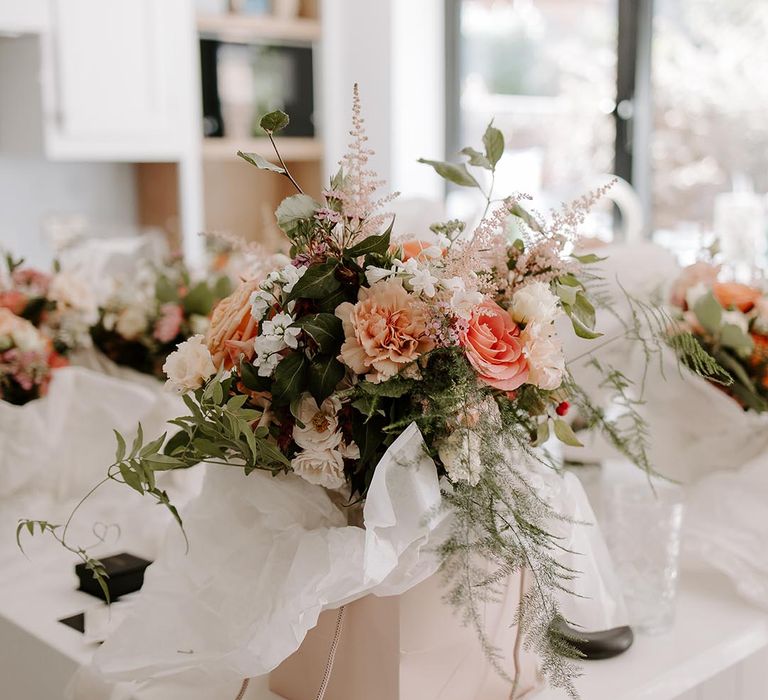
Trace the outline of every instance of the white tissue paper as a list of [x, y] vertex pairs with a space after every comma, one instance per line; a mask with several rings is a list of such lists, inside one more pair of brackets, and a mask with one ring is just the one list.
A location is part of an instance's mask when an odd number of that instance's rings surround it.
[[737, 470], [709, 475], [686, 489], [686, 512], [683, 524], [683, 565], [690, 569], [714, 568], [726, 574], [733, 582], [740, 594], [750, 601], [768, 610], [768, 549], [765, 543], [768, 520], [768, 454], [764, 453]]
[[[257, 470], [246, 477], [240, 467], [209, 466], [201, 495], [182, 512], [191, 547], [186, 554], [181, 534], [172, 528], [157, 560], [146, 572], [144, 586], [128, 618], [95, 654], [93, 668], [84, 670], [72, 690], [75, 698], [155, 698], [161, 687], [164, 700], [189, 698], [190, 687], [205, 687], [205, 697], [234, 697], [241, 679], [266, 674], [296, 650], [323, 610], [335, 608], [369, 594], [383, 596], [400, 594], [435, 573], [439, 564], [435, 549], [448, 533], [450, 515], [439, 508], [441, 497], [436, 467], [425, 450], [420, 431], [413, 423], [393, 444], [377, 466], [363, 510], [365, 529], [346, 525], [345, 517], [324, 490], [292, 475], [271, 476]], [[577, 478], [549, 474], [541, 477], [555, 505], [580, 524], [559, 523], [567, 547], [582, 553], [566, 555], [563, 563], [585, 573], [573, 589], [588, 598], [562, 600], [569, 619], [589, 630], [604, 629], [626, 623], [606, 549], [595, 526], [582, 523], [595, 521]], [[92, 693], [96, 677], [100, 683], [121, 681], [109, 692]], [[131, 694], [124, 695], [130, 681]]]
[[159, 382], [157, 390], [81, 368], [69, 366], [55, 370], [47, 396], [17, 407], [0, 400], [0, 498], [18, 494], [27, 489], [51, 493], [60, 500], [83, 494], [105, 475], [107, 466], [114, 460], [115, 446], [113, 428], [129, 437], [135, 434], [138, 422], [142, 423], [148, 435], [163, 432], [166, 419], [178, 414], [180, 405], [166, 403], [177, 398], [161, 396]]

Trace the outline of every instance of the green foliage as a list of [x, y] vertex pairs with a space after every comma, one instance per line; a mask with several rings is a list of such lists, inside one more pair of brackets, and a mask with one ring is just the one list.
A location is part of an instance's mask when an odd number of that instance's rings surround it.
[[280, 110], [276, 110], [265, 115], [261, 118], [260, 123], [261, 128], [270, 135], [280, 131], [287, 127], [290, 123], [290, 119], [288, 115]]
[[297, 194], [285, 198], [280, 204], [275, 212], [276, 219], [278, 227], [285, 232], [290, 239], [302, 223], [311, 220], [316, 210], [322, 206], [311, 197], [305, 194]]
[[375, 254], [384, 255], [389, 249], [391, 235], [394, 224], [394, 217], [384, 233], [370, 236], [359, 243], [349, 248], [345, 251], [345, 256], [349, 258], [356, 258], [364, 255]]
[[709, 332], [713, 334], [717, 334], [721, 326], [723, 309], [712, 293], [708, 292], [700, 297], [694, 304], [693, 311], [700, 324]]
[[308, 381], [309, 361], [303, 352], [299, 351], [291, 354], [280, 361], [274, 372], [274, 382], [272, 386], [272, 399], [274, 404], [278, 406], [289, 404], [303, 392], [307, 386]]
[[322, 312], [301, 317], [292, 326], [299, 327], [313, 339], [317, 345], [320, 352], [325, 353], [330, 353], [339, 348], [344, 338], [344, 334], [341, 321], [338, 317], [331, 313]]
[[492, 121], [488, 126], [483, 137], [483, 142], [485, 149], [485, 158], [490, 164], [492, 170], [494, 170], [496, 165], [504, 153], [504, 138], [502, 132], [498, 129], [492, 126]]
[[324, 399], [331, 395], [335, 390], [338, 384], [343, 378], [345, 374], [345, 368], [333, 355], [318, 355], [313, 358], [309, 364], [308, 377], [308, 385], [309, 391], [319, 406]]
[[238, 150], [236, 155], [259, 169], [270, 171], [279, 174], [285, 175], [286, 171], [284, 168], [269, 161], [262, 156], [256, 153], [249, 153]]
[[314, 265], [310, 267], [296, 283], [286, 298], [285, 302], [300, 298], [311, 299], [320, 299], [337, 291], [341, 285], [336, 275], [339, 264], [337, 260], [330, 259], [324, 263]]
[[420, 158], [417, 162], [429, 165], [436, 171], [439, 176], [454, 184], [465, 187], [472, 187], [479, 188], [478, 182], [469, 172], [465, 164], [457, 164], [441, 161], [431, 160]]

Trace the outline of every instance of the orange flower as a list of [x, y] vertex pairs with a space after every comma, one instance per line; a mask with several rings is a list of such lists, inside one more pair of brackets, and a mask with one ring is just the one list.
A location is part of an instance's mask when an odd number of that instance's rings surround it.
[[520, 339], [520, 329], [508, 312], [490, 299], [486, 299], [475, 311], [461, 339], [468, 359], [477, 372], [480, 379], [487, 384], [502, 391], [514, 391], [527, 381], [529, 372], [528, 364], [523, 351], [523, 344]]
[[214, 309], [205, 341], [217, 368], [229, 369], [235, 364], [242, 353], [249, 362], [255, 354], [253, 341], [258, 331], [258, 324], [252, 316], [250, 298], [252, 293], [259, 288], [259, 280], [249, 280], [241, 283], [230, 296], [221, 300]]
[[403, 241], [392, 247], [391, 251], [395, 251], [398, 247], [402, 249], [402, 261], [405, 262], [412, 258], [420, 261], [437, 257], [446, 252], [434, 243], [428, 241], [417, 239], [411, 240]]
[[9, 309], [14, 314], [19, 315], [23, 312], [27, 304], [28, 300], [27, 296], [21, 292], [16, 290], [0, 291], [0, 307]]
[[748, 312], [763, 295], [759, 290], [744, 284], [733, 282], [718, 282], [713, 285], [712, 290], [714, 295], [719, 303], [725, 308], [735, 307], [743, 312]]
[[751, 337], [754, 343], [753, 353], [749, 359], [749, 363], [752, 368], [757, 370], [763, 368], [763, 376], [758, 378], [763, 387], [768, 388], [768, 373], [767, 369], [768, 363], [768, 337], [755, 333], [750, 333]]
[[398, 373], [400, 369], [434, 347], [434, 343], [427, 334], [428, 310], [425, 304], [404, 289], [399, 279], [376, 282], [371, 288], [360, 288], [357, 304], [345, 302], [336, 309], [336, 316], [341, 319], [346, 339], [341, 348], [340, 360], [358, 374], [366, 374], [366, 379], [374, 383], [385, 381]]

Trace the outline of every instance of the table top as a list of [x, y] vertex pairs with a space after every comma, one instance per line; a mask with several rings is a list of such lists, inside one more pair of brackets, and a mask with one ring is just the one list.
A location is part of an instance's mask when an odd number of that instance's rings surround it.
[[[657, 636], [638, 634], [632, 648], [622, 656], [609, 660], [583, 663], [584, 675], [576, 682], [581, 697], [590, 700], [671, 700], [768, 645], [768, 616], [739, 598], [730, 582], [720, 575], [708, 572], [694, 575], [689, 573], [682, 578], [675, 625], [669, 633]], [[75, 590], [76, 580], [69, 566], [62, 566], [62, 561], [57, 557], [43, 566], [28, 563], [19, 566], [14, 577], [0, 581], [0, 622], [4, 623], [8, 635], [9, 624], [30, 635], [43, 647], [56, 650], [71, 660], [73, 669], [89, 660], [95, 647], [86, 643], [81, 634], [56, 621], [94, 605], [95, 599]], [[246, 697], [252, 700], [273, 700], [278, 697], [268, 692], [266, 679], [253, 679]], [[566, 694], [555, 690], [545, 690], [539, 700], [564, 700]]]

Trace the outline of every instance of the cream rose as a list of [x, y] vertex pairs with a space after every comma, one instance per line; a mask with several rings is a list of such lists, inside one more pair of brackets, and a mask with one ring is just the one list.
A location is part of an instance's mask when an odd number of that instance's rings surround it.
[[533, 282], [515, 292], [512, 299], [512, 316], [517, 323], [529, 323], [534, 321], [546, 324], [554, 321], [559, 311], [559, 300], [551, 291], [548, 284], [541, 282]]
[[168, 378], [166, 386], [180, 393], [184, 393], [195, 390], [201, 387], [205, 380], [216, 373], [216, 368], [213, 362], [210, 352], [204, 342], [204, 336], [197, 335], [178, 345], [178, 349], [168, 356], [163, 366], [163, 370]]
[[341, 407], [341, 403], [337, 397], [326, 398], [319, 408], [314, 398], [305, 394], [299, 404], [296, 417], [304, 427], [299, 426], [298, 421], [293, 430], [293, 439], [303, 449], [313, 451], [319, 451], [338, 448], [342, 440], [342, 435], [338, 430], [338, 419], [337, 415]]
[[323, 450], [303, 450], [295, 455], [291, 461], [291, 467], [295, 473], [310, 483], [329, 489], [337, 489], [343, 486], [345, 482], [343, 467], [343, 457], [340, 451], [333, 449]]
[[478, 483], [483, 470], [480, 452], [482, 441], [477, 432], [463, 427], [453, 432], [438, 445], [438, 454], [451, 480], [455, 482], [462, 481], [474, 486]]
[[42, 352], [47, 350], [47, 340], [32, 323], [16, 315], [8, 309], [0, 307], [0, 338], [7, 338], [8, 342], [2, 344], [18, 348], [21, 352]]
[[148, 319], [144, 309], [136, 305], [131, 305], [119, 312], [115, 324], [115, 331], [127, 340], [134, 340], [148, 328]]
[[55, 302], [61, 311], [73, 311], [78, 313], [88, 325], [94, 324], [98, 318], [98, 308], [92, 288], [84, 279], [70, 272], [65, 271], [55, 275], [51, 282], [48, 294], [49, 298]]
[[345, 302], [336, 309], [336, 316], [341, 319], [346, 339], [341, 348], [340, 360], [358, 374], [365, 374], [367, 379], [375, 384], [385, 381], [399, 372], [402, 368], [433, 348], [434, 344], [427, 331], [429, 312], [427, 306], [415, 296], [405, 290], [400, 280], [394, 279], [376, 283], [371, 288], [360, 288], [357, 304]]
[[523, 352], [527, 360], [529, 372], [527, 382], [544, 390], [553, 390], [558, 388], [562, 383], [565, 372], [565, 362], [563, 350], [560, 341], [549, 326], [534, 322], [528, 324], [521, 334], [521, 339], [523, 343]]

